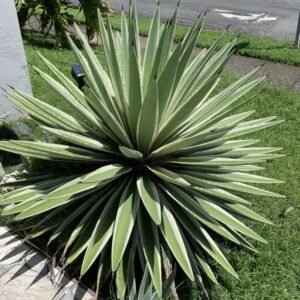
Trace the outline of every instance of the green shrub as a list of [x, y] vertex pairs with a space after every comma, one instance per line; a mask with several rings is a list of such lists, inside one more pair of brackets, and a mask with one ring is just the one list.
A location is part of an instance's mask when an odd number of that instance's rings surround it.
[[[30, 18], [31, 16], [35, 15], [39, 21], [41, 32], [48, 33], [52, 27], [54, 27], [57, 44], [60, 46], [63, 44], [68, 25], [73, 24], [74, 20], [74, 16], [68, 11], [69, 0], [54, 0], [50, 1], [38, 0], [15, 0], [15, 5], [17, 10], [20, 27], [24, 27], [26, 23]], [[98, 8], [103, 13], [113, 12], [108, 4], [108, 3], [97, 0], [80, 0], [80, 8], [83, 12], [85, 17], [86, 30], [88, 38], [92, 39], [95, 34], [98, 33], [97, 10]]]
[[[200, 16], [179, 45], [172, 49], [178, 9], [167, 24], [160, 24], [160, 10], [158, 5], [153, 18], [147, 46], [143, 58], [140, 50], [138, 25], [134, 1], [130, 7], [129, 20], [122, 13], [122, 32], [114, 36], [108, 18], [107, 29], [99, 12], [99, 25], [105, 57], [107, 70], [102, 66], [78, 27], [76, 29], [84, 51], [80, 52], [73, 41], [69, 39], [70, 44], [86, 75], [87, 89], [85, 94], [44, 57], [40, 55], [55, 77], [50, 76], [35, 67], [41, 77], [83, 117], [79, 120], [58, 109], [20, 91], [9, 92], [11, 101], [36, 121], [43, 130], [65, 142], [55, 143], [20, 141], [0, 141], [0, 149], [25, 156], [51, 161], [52, 168], [45, 169], [43, 175], [33, 174], [28, 178], [16, 183], [19, 188], [2, 196], [0, 204], [6, 206], [2, 215], [15, 215], [15, 220], [25, 222], [23, 227], [31, 230], [29, 237], [35, 237], [47, 232], [50, 236], [49, 244], [59, 240], [58, 249], [64, 249], [60, 260], [66, 266], [80, 260], [82, 277], [93, 267], [99, 264], [98, 285], [116, 272], [115, 286], [119, 299], [131, 293], [134, 282], [139, 285], [138, 275], [142, 270], [149, 273], [158, 297], [163, 294], [163, 282], [172, 272], [172, 266], [178, 266], [188, 279], [202, 285], [201, 275], [205, 274], [213, 283], [217, 280], [208, 261], [209, 256], [235, 277], [239, 277], [217, 245], [216, 239], [221, 237], [255, 252], [248, 238], [261, 242], [267, 242], [247, 226], [243, 221], [257, 221], [270, 224], [268, 220], [248, 208], [250, 204], [243, 195], [282, 196], [253, 185], [259, 183], [279, 183], [280, 181], [256, 175], [251, 172], [262, 170], [257, 164], [282, 156], [276, 153], [279, 148], [253, 146], [258, 140], [240, 139], [242, 135], [268, 128], [281, 122], [274, 117], [252, 120], [246, 120], [254, 111], [236, 112], [249, 99], [242, 97], [264, 79], [250, 80], [257, 70], [253, 71], [219, 93], [213, 93], [220, 79], [220, 73], [234, 50], [236, 39], [215, 52], [224, 35], [218, 38], [209, 50], [204, 49], [191, 61], [191, 57], [204, 21]], [[166, 267], [165, 261], [173, 262]]]

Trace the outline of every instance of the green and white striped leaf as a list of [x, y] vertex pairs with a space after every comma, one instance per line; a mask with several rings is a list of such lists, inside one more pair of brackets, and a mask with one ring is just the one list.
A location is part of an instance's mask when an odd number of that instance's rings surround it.
[[125, 189], [121, 198], [117, 214], [115, 218], [115, 223], [113, 231], [112, 248], [112, 270], [115, 271], [118, 267], [130, 238], [131, 233], [133, 228], [140, 201], [139, 197], [134, 190], [132, 183], [129, 183]]
[[146, 258], [148, 268], [155, 288], [159, 297], [163, 296], [162, 295], [162, 278], [161, 261], [160, 248], [159, 237], [157, 228], [151, 221], [151, 220], [143, 210], [140, 210], [138, 217], [140, 232], [140, 236], [142, 243], [144, 254]]
[[143, 176], [137, 180], [137, 188], [141, 199], [146, 209], [154, 222], [158, 225], [160, 225], [161, 221], [161, 207], [159, 194], [157, 188], [153, 182], [149, 177], [145, 176]]
[[179, 264], [182, 268], [188, 277], [192, 280], [194, 280], [194, 276], [191, 265], [190, 260], [188, 256], [187, 251], [182, 238], [182, 234], [174, 217], [169, 208], [163, 205], [162, 214], [162, 225], [159, 227], [164, 237], [172, 252]]

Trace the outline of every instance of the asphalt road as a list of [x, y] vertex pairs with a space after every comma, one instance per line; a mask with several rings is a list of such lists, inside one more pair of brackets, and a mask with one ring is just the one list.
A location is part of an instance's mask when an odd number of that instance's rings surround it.
[[[198, 14], [202, 11], [208, 10], [206, 21], [206, 28], [222, 29], [231, 23], [231, 30], [238, 32], [244, 32], [250, 34], [264, 36], [269, 36], [282, 39], [294, 39], [296, 31], [298, 17], [300, 9], [300, 0], [181, 0], [179, 19], [180, 24], [191, 24]], [[140, 16], [147, 17], [151, 17], [153, 13], [156, 4], [156, 0], [137, 0], [138, 12]], [[169, 18], [177, 4], [178, 0], [160, 0], [162, 12], [162, 17], [165, 19]], [[122, 3], [127, 11], [128, 6], [128, 0], [107, 0], [116, 12], [120, 12]], [[74, 0], [75, 4], [78, 1]]]

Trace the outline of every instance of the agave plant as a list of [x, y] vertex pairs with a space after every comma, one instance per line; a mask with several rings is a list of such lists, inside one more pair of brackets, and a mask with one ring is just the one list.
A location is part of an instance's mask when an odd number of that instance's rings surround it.
[[56, 165], [73, 165], [57, 173], [46, 170], [43, 176], [32, 176], [14, 184], [20, 188], [0, 196], [4, 215], [15, 215], [15, 220], [24, 222], [24, 226], [32, 231], [29, 236], [34, 237], [47, 232], [50, 236], [49, 243], [59, 240], [66, 266], [77, 260], [81, 262], [81, 276], [85, 275], [91, 267], [99, 264], [98, 282], [115, 273], [115, 282], [119, 297], [123, 297], [130, 292], [136, 270], [148, 270], [157, 295], [161, 298], [165, 276], [162, 260], [164, 256], [173, 261], [189, 280], [199, 282], [204, 273], [214, 282], [218, 282], [208, 262], [209, 256], [235, 277], [239, 277], [222, 253], [215, 239], [220, 237], [255, 251], [248, 238], [265, 243], [264, 239], [242, 222], [248, 220], [270, 223], [268, 220], [251, 210], [244, 195], [282, 196], [252, 185], [258, 183], [276, 183], [280, 181], [256, 175], [250, 172], [262, 170], [257, 164], [279, 157], [278, 148], [252, 146], [259, 141], [239, 138], [244, 135], [273, 126], [281, 122], [272, 117], [253, 120], [245, 120], [254, 112], [233, 113], [246, 101], [243, 96], [262, 82], [263, 78], [253, 79], [254, 71], [217, 93], [215, 89], [220, 81], [220, 73], [234, 50], [236, 38], [219, 50], [224, 32], [208, 50], [203, 50], [193, 59], [192, 54], [203, 25], [203, 17], [199, 17], [181, 42], [174, 47], [174, 38], [178, 9], [167, 23], [161, 24], [159, 4], [153, 17], [145, 53], [140, 50], [138, 22], [135, 4], [131, 3], [128, 19], [122, 12], [121, 23], [121, 32], [114, 34], [108, 18], [107, 25], [99, 12], [99, 23], [106, 66], [102, 66], [80, 30], [75, 27], [83, 48], [82, 53], [69, 37], [69, 42], [86, 76], [87, 87], [84, 93], [76, 85], [44, 57], [39, 55], [54, 76], [52, 77], [35, 67], [41, 77], [82, 116], [80, 120], [42, 101], [17, 90], [9, 92], [10, 100], [29, 115], [44, 130], [65, 143], [49, 143], [37, 141], [0, 141], [0, 149], [34, 158], [51, 161], [54, 170]]

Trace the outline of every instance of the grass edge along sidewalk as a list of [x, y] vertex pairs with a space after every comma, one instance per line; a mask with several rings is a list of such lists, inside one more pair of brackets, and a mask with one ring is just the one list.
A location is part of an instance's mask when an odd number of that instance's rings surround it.
[[[275, 62], [293, 65], [300, 66], [300, 49], [293, 48], [293, 41], [289, 40], [280, 40], [268, 37], [241, 34], [238, 39], [237, 48], [236, 53], [240, 55], [245, 56], [263, 59]], [[197, 44], [198, 47], [202, 48], [206, 48], [210, 47], [220, 34], [222, 30], [203, 29], [201, 36]], [[148, 36], [151, 20], [144, 18], [139, 18], [139, 27], [141, 36]], [[73, 16], [76, 22], [83, 23], [85, 20], [83, 12], [76, 8], [67, 8], [68, 12]], [[176, 27], [175, 42], [179, 42], [188, 30], [189, 26], [179, 25]], [[113, 30], [114, 29], [120, 31], [121, 27], [120, 16], [114, 13], [110, 19]], [[219, 47], [223, 47], [228, 42], [237, 36], [237, 34], [229, 31], [227, 31], [223, 40]]]

